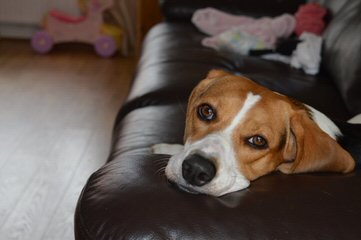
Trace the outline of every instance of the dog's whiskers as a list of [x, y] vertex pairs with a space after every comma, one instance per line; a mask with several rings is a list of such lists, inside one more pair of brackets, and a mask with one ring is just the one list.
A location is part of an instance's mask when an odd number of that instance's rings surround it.
[[169, 159], [169, 157], [163, 157], [165, 158], [161, 158], [154, 160], [154, 164], [157, 165], [163, 165], [167, 164], [167, 163]]
[[169, 156], [161, 156], [160, 158], [154, 159], [153, 163], [156, 168], [155, 175], [162, 176], [162, 177], [165, 176], [165, 172], [166, 166], [169, 160]]
[[161, 167], [157, 170], [156, 170], [155, 174], [159, 176], [165, 176], [165, 172], [166, 166], [162, 167]]

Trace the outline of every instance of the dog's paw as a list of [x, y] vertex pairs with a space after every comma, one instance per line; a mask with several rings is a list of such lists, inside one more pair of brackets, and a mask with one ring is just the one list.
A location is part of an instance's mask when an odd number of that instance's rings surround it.
[[182, 151], [183, 149], [183, 145], [177, 144], [170, 144], [163, 143], [159, 144], [156, 144], [152, 146], [152, 152], [155, 154], [163, 154], [174, 155]]

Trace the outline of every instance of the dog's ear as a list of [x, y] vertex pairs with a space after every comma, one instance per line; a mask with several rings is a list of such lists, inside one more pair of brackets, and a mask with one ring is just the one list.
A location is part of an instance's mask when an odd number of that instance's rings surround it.
[[212, 70], [210, 70], [207, 75], [206, 78], [199, 82], [198, 84], [193, 90], [189, 98], [189, 102], [192, 102], [193, 98], [204, 91], [214, 82], [217, 81], [217, 78], [230, 75], [232, 74], [223, 70], [215, 69]]
[[232, 74], [223, 70], [217, 69], [212, 69], [214, 70], [210, 70], [207, 76], [207, 79], [218, 78], [216, 77], [221, 77], [229, 75], [230, 75]]
[[284, 162], [277, 168], [284, 173], [295, 173], [321, 171], [346, 173], [352, 171], [355, 166], [355, 162], [349, 153], [345, 150], [332, 138], [326, 133], [313, 121], [305, 110], [299, 110], [290, 118], [289, 131], [283, 153]]

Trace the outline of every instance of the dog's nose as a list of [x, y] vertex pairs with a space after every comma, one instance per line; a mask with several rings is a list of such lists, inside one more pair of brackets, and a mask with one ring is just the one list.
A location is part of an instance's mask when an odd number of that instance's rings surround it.
[[206, 184], [211, 181], [214, 177], [216, 173], [216, 168], [214, 164], [209, 160], [199, 155], [195, 154], [190, 156], [183, 161], [182, 166], [182, 173], [183, 177], [189, 184], [197, 186], [202, 186]]

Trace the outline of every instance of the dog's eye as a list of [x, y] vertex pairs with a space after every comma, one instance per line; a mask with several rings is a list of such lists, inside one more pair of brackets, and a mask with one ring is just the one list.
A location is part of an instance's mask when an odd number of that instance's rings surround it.
[[253, 136], [247, 139], [247, 143], [252, 147], [259, 149], [264, 149], [268, 147], [268, 143], [266, 139], [263, 137], [259, 135], [254, 135], [256, 136]]
[[215, 119], [216, 117], [216, 112], [214, 108], [208, 104], [203, 104], [199, 106], [197, 112], [198, 112], [198, 116], [201, 120], [206, 121], [211, 121]]

